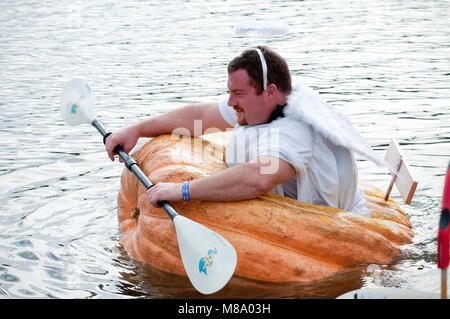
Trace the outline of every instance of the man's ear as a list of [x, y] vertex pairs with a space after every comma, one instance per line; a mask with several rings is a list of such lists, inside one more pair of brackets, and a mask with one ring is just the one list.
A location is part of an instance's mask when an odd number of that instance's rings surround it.
[[277, 87], [274, 83], [270, 83], [267, 87], [266, 91], [267, 91], [268, 96], [273, 98], [274, 97], [275, 97], [278, 92], [278, 88]]

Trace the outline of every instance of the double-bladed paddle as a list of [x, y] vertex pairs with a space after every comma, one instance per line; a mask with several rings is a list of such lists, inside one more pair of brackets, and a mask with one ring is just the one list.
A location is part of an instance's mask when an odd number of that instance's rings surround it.
[[[167, 201], [159, 203], [172, 220], [176, 231], [182, 261], [188, 277], [195, 288], [203, 294], [211, 294], [223, 288], [233, 275], [237, 262], [237, 257], [235, 249], [225, 238], [208, 228], [183, 216], [179, 215]], [[109, 133], [97, 119], [93, 106], [93, 96], [90, 88], [86, 82], [80, 79], [74, 79], [66, 84], [61, 95], [61, 115], [67, 124], [73, 126], [83, 124], [89, 124], [95, 127], [102, 136], [104, 142]], [[125, 152], [120, 144], [115, 149], [127, 168], [136, 176], [146, 189], [150, 189], [153, 185], [139, 167], [136, 161]]]

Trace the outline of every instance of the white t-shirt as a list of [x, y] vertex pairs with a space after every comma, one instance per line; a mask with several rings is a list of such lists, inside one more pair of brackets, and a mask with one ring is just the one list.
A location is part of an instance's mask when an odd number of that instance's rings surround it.
[[[229, 99], [225, 99], [219, 103], [219, 110], [224, 120], [235, 128], [226, 148], [226, 162], [229, 167], [244, 163], [263, 155], [267, 155], [279, 158], [291, 164], [297, 171], [297, 175], [277, 187], [272, 192], [306, 202], [319, 205], [330, 206], [343, 209], [366, 216], [371, 216], [364, 196], [357, 184], [358, 176], [356, 162], [351, 151], [341, 146], [337, 146], [315, 131], [313, 127], [297, 119], [289, 117], [279, 117], [270, 123], [261, 125], [252, 125], [241, 126], [236, 123], [236, 116], [234, 110], [227, 103]], [[277, 167], [277, 163], [272, 163], [265, 168], [267, 173], [274, 173]]]

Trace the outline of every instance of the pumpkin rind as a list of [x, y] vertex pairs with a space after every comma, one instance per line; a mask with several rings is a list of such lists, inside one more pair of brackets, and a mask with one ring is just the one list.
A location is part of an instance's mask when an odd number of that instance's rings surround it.
[[[171, 203], [177, 212], [212, 229], [228, 240], [236, 249], [238, 260], [235, 274], [247, 278], [271, 282], [286, 282], [290, 281], [309, 282], [326, 278], [351, 265], [366, 263], [386, 264], [400, 252], [399, 245], [411, 243], [413, 235], [409, 219], [394, 201], [384, 201], [382, 191], [371, 185], [359, 182], [368, 199], [368, 206], [372, 213], [369, 218], [338, 209], [304, 203], [277, 195], [268, 193], [251, 200], [231, 202], [208, 202], [196, 201]], [[122, 236], [121, 241], [127, 252], [137, 259], [146, 262], [159, 269], [175, 274], [186, 275], [181, 260], [174, 226], [163, 210], [155, 208], [146, 200], [146, 190], [128, 170], [124, 169], [121, 178], [121, 186], [118, 196], [118, 215]], [[141, 168], [153, 183], [162, 182], [178, 182], [195, 179], [216, 173], [226, 168], [223, 160], [225, 132], [198, 138], [164, 135], [155, 138], [140, 146], [132, 155], [138, 161]]]

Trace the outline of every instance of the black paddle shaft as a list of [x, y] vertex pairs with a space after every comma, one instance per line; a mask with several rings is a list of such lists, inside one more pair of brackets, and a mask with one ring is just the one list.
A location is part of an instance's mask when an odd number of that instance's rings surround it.
[[[147, 190], [154, 186], [140, 168], [137, 161], [133, 158], [125, 151], [121, 145], [117, 145], [115, 149], [119, 156], [123, 161], [125, 165], [138, 179]], [[107, 131], [100, 122], [96, 118], [91, 123], [103, 137], [104, 145], [106, 142], [106, 138], [113, 133]], [[162, 201], [158, 203], [162, 207], [172, 220], [179, 214], [171, 207], [171, 205], [166, 201]]]

